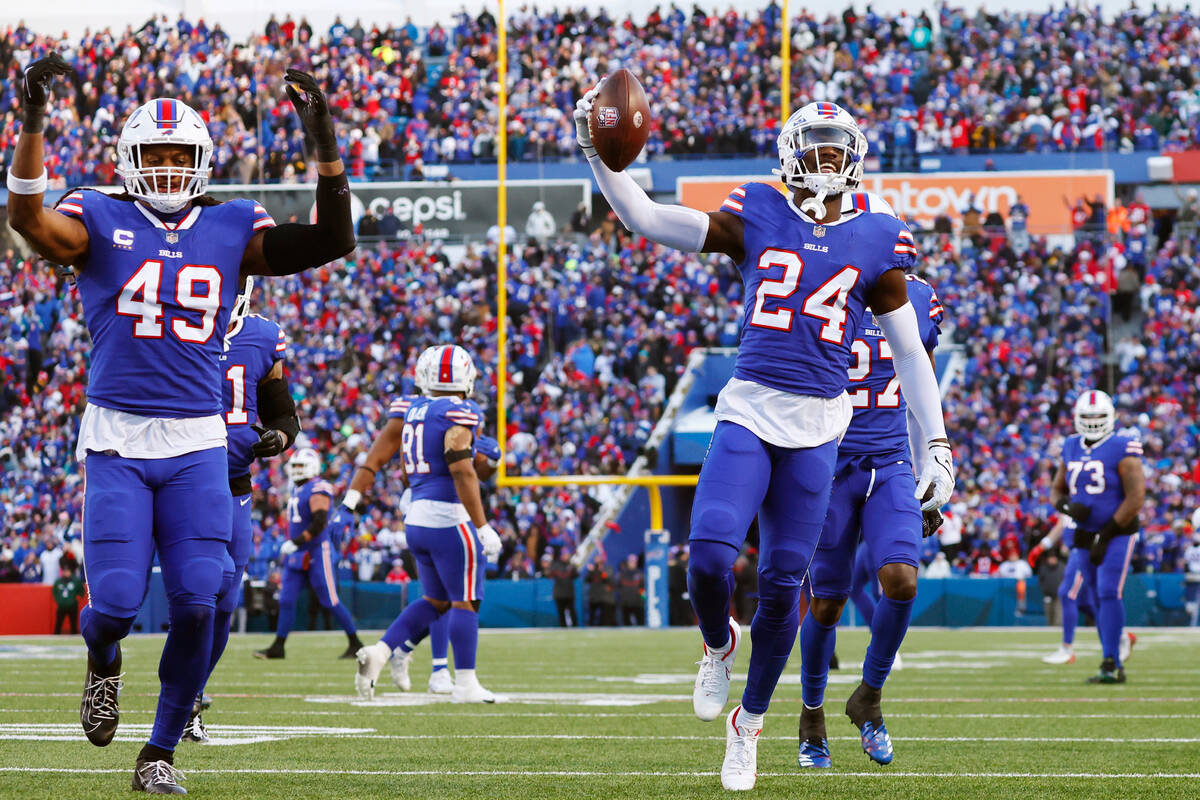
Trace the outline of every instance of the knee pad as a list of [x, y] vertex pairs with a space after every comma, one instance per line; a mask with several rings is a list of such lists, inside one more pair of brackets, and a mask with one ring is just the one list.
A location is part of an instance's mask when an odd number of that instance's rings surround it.
[[134, 570], [120, 569], [109, 569], [97, 576], [89, 576], [88, 587], [90, 597], [89, 602], [95, 609], [107, 616], [120, 619], [129, 618], [131, 625], [139, 610], [146, 592], [147, 576], [137, 574]]
[[781, 579], [774, 575], [769, 571], [759, 573], [759, 613], [769, 618], [776, 619], [789, 616], [797, 616], [800, 593], [800, 578], [785, 577]]
[[[192, 557], [186, 567], [178, 572], [173, 586], [168, 587], [168, 597], [172, 605], [185, 606], [198, 605], [207, 606], [210, 610], [214, 607], [227, 575], [232, 573], [232, 563], [227, 553], [223, 553], [223, 557], [212, 555]], [[230, 565], [229, 571], [225, 570], [227, 559]]]
[[169, 609], [168, 613], [172, 632], [190, 633], [203, 631], [213, 618], [215, 613], [211, 606], [192, 604], [182, 604], [178, 605], [172, 604]]
[[725, 542], [732, 535], [744, 536], [745, 531], [736, 531], [737, 519], [731, 503], [722, 499], [710, 498], [703, 505], [694, 509], [691, 525], [690, 537], [693, 546], [699, 541]]
[[689, 577], [704, 580], [718, 579], [731, 573], [732, 566], [739, 552], [731, 546], [723, 543], [700, 540], [691, 542], [689, 546], [689, 560], [688, 569]]

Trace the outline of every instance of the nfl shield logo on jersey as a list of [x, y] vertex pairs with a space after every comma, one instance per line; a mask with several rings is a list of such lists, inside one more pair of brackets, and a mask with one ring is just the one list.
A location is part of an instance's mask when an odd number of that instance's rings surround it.
[[179, 240], [179, 234], [175, 232], [169, 232], [165, 234], [165, 239], [168, 244], [176, 244]]
[[600, 127], [605, 128], [612, 128], [616, 126], [619, 119], [619, 110], [615, 107], [604, 106], [597, 109], [597, 121]]

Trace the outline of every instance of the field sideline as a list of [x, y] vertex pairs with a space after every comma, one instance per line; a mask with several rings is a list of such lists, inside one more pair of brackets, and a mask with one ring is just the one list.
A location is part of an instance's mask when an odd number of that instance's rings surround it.
[[[455, 705], [425, 693], [429, 648], [421, 646], [413, 664], [414, 693], [402, 695], [388, 683], [375, 703], [358, 703], [353, 695], [353, 663], [336, 659], [346, 643], [341, 633], [293, 634], [284, 661], [258, 661], [249, 653], [269, 643], [268, 635], [234, 636], [209, 688], [216, 701], [206, 716], [215, 744], [181, 744], [175, 758], [193, 798], [235, 798], [680, 798], [725, 797], [717, 777], [723, 752], [722, 722], [702, 723], [691, 714], [690, 688], [699, 647], [694, 630], [534, 630], [481, 632], [479, 667], [480, 680], [508, 701], [491, 706]], [[1122, 686], [1087, 686], [1100, 658], [1094, 629], [1080, 629], [1077, 664], [1055, 668], [1039, 660], [1056, 646], [1058, 632], [1047, 629], [913, 629], [902, 647], [904, 666], [886, 686], [884, 709], [897, 754], [890, 767], [869, 762], [841, 708], [858, 679], [866, 632], [840, 631], [838, 650], [844, 669], [832, 673], [826, 706], [834, 770], [802, 771], [796, 765], [796, 731], [800, 689], [798, 653], [784, 675], [760, 741], [758, 795], [774, 797], [996, 798], [1196, 798], [1200, 790], [1200, 631], [1146, 628], [1128, 665], [1129, 682]], [[128, 798], [133, 760], [152, 723], [161, 636], [132, 636], [125, 644], [126, 678], [118, 740], [103, 750], [88, 745], [78, 725], [78, 702], [86, 659], [81, 639], [69, 637], [11, 637], [0, 639], [0, 798]], [[735, 693], [748, 660], [748, 648], [738, 658]]]

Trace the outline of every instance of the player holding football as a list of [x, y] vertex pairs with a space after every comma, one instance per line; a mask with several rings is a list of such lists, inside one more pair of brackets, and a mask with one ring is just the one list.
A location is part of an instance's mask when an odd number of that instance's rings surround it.
[[89, 656], [80, 720], [91, 743], [106, 746], [117, 732], [122, 659], [119, 642], [128, 634], [146, 591], [153, 555], [157, 549], [169, 603], [170, 626], [160, 665], [161, 692], [151, 737], [137, 757], [132, 787], [151, 793], [182, 793], [172, 755], [210, 666], [216, 598], [234, 571], [228, 553], [232, 515], [219, 359], [231, 309], [243, 275], [288, 275], [340, 258], [354, 248], [348, 187], [325, 98], [310, 75], [289, 69], [287, 90], [305, 128], [317, 143], [317, 224], [276, 226], [260, 205], [246, 199], [219, 204], [205, 197], [213, 144], [200, 115], [175, 99], [155, 99], [133, 110], [118, 139], [117, 150], [125, 194], [114, 196], [92, 191], [71, 192], [54, 210], [44, 207], [43, 124], [52, 80], [72, 70], [56, 52], [26, 66], [21, 94], [23, 124], [7, 180], [9, 221], [35, 251], [48, 260], [73, 267], [92, 343], [87, 407], [81, 419], [77, 456], [87, 467], [84, 509], [84, 546], [90, 601], [80, 620]]
[[[232, 536], [228, 550], [233, 562], [233, 577], [217, 602], [209, 677], [223, 653], [228, 641], [232, 616], [238, 605], [240, 584], [250, 557], [252, 542], [250, 463], [257, 458], [274, 458], [289, 448], [299, 434], [300, 424], [283, 369], [283, 355], [286, 349], [286, 336], [277, 324], [261, 316], [248, 313], [254, 282], [248, 276], [233, 308], [220, 362], [224, 379], [222, 392], [224, 416], [228, 440], [228, 476], [233, 501]], [[202, 718], [204, 686], [200, 688], [183, 736], [184, 741], [204, 742], [209, 738]]]
[[[803, 708], [800, 720], [799, 764], [803, 767], [832, 767], [822, 703], [836, 641], [836, 627], [862, 560], [868, 562], [871, 581], [877, 577], [883, 593], [868, 616], [871, 637], [864, 661], [863, 680], [846, 703], [846, 713], [860, 733], [863, 750], [879, 764], [891, 763], [894, 750], [880, 708], [882, 686], [891, 670], [910, 621], [915, 595], [922, 536], [934, 533], [942, 521], [936, 508], [925, 512], [932, 517], [926, 525], [916, 494], [907, 410], [892, 363], [892, 353], [870, 311], [858, 326], [851, 348], [853, 354], [849, 374], [854, 415], [839, 447], [829, 511], [809, 571], [813, 597], [800, 629]], [[907, 275], [908, 297], [916, 312], [922, 342], [931, 366], [944, 311], [931, 285], [913, 275]], [[845, 201], [887, 214], [891, 209], [874, 195], [847, 195]], [[913, 434], [916, 455], [922, 455], [921, 437]]]
[[348, 520], [340, 515], [330, 515], [333, 492], [332, 484], [320, 478], [322, 468], [319, 454], [310, 447], [297, 450], [286, 464], [287, 477], [294, 485], [286, 510], [289, 527], [289, 538], [281, 545], [280, 554], [283, 573], [281, 584], [276, 638], [267, 649], [254, 652], [255, 657], [263, 659], [281, 659], [285, 657], [285, 643], [295, 619], [296, 604], [305, 582], [310, 585], [322, 607], [331, 611], [348, 638], [347, 648], [339, 657], [351, 659], [362, 646], [351, 613], [338, 597], [335, 570], [339, 549], [338, 542]]
[[397, 648], [402, 652], [400, 670], [404, 678], [413, 649], [428, 633], [433, 622], [443, 614], [449, 617], [449, 638], [454, 650], [455, 674], [452, 698], [459, 702], [495, 702], [495, 696], [480, 684], [475, 673], [478, 632], [478, 610], [483, 588], [484, 562], [498, 556], [502, 542], [487, 521], [474, 465], [476, 431], [484, 418], [481, 410], [470, 398], [477, 372], [469, 353], [459, 346], [446, 345], [429, 348], [418, 360], [418, 384], [430, 394], [429, 400], [409, 407], [402, 430], [403, 468], [412, 490], [412, 502], [404, 522], [409, 547], [416, 560], [425, 596], [407, 606], [376, 644], [359, 650], [355, 687], [361, 698], [372, 699], [377, 678]]
[[[403, 441], [404, 418], [412, 406], [429, 402], [430, 398], [424, 394], [401, 396], [390, 403], [386, 417], [387, 421], [371, 446], [362, 463], [357, 468], [342, 504], [352, 513], [359, 513], [366, 504], [365, 498], [372, 486], [376, 476], [401, 448]], [[428, 685], [429, 691], [436, 694], [452, 694], [454, 685], [448, 666], [449, 638], [449, 615], [442, 614], [431, 624], [429, 633], [432, 667]], [[489, 437], [477, 436], [475, 444], [477, 454], [474, 465], [477, 475], [482, 482], [490, 479], [500, 458], [499, 443]], [[390, 663], [393, 681], [401, 691], [411, 691], [412, 685], [408, 672], [409, 654], [397, 648], [391, 656]], [[423, 383], [431, 371], [419, 361], [415, 373], [418, 390], [426, 394], [429, 390]], [[408, 475], [402, 472], [402, 479], [406, 484], [400, 503], [401, 510], [406, 513], [411, 504], [412, 491], [407, 485]], [[429, 348], [421, 354], [422, 358], [428, 359], [437, 356], [438, 348]]]
[[854, 412], [847, 391], [853, 334], [868, 305], [892, 350], [894, 368], [925, 439], [927, 455], [917, 492], [933, 489], [923, 508], [938, 508], [948, 500], [954, 484], [954, 467], [942, 417], [938, 388], [908, 295], [905, 272], [917, 255], [910, 232], [897, 217], [858, 206], [844, 213], [842, 195], [860, 183], [868, 141], [851, 116], [833, 103], [812, 103], [793, 113], [778, 135], [781, 175], [789, 196], [761, 183], [736, 187], [716, 213], [654, 203], [626, 172], [614, 173], [603, 163], [593, 145], [589, 120], [598, 86], [576, 103], [577, 137], [601, 189], [622, 222], [634, 233], [685, 252], [724, 252], [739, 266], [745, 286], [746, 304], [734, 374], [717, 399], [717, 425], [696, 489], [690, 535], [689, 590], [705, 644], [693, 695], [694, 709], [701, 719], [715, 719], [725, 705], [741, 629], [728, 616], [733, 584], [732, 567], [754, 515], [760, 526], [759, 605], [750, 629], [754, 640], [743, 700], [727, 717], [722, 786], [747, 791], [756, 781], [756, 748], [764, 714], [797, 635], [800, 585], [816, 546], [828, 506], [840, 439]]
[[1051, 501], [1059, 511], [1074, 518], [1077, 523], [1071, 557], [1088, 557], [1081, 565], [1085, 583], [1093, 588], [1096, 605], [1096, 620], [1102, 651], [1102, 660], [1098, 674], [1089, 678], [1088, 683], [1122, 683], [1126, 681], [1123, 662], [1128, 653], [1122, 653], [1125, 616], [1122, 594], [1139, 527], [1138, 514], [1145, 500], [1145, 478], [1141, 460], [1142, 444], [1134, 438], [1114, 434], [1115, 411], [1111, 398], [1102, 391], [1091, 389], [1082, 393], [1074, 405], [1074, 425], [1077, 433], [1066, 440], [1051, 492]]

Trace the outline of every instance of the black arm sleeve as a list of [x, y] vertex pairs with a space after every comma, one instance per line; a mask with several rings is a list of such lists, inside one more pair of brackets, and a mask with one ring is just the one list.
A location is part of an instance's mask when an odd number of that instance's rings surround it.
[[317, 536], [325, 529], [328, 518], [328, 509], [320, 509], [312, 512], [312, 518], [310, 524], [306, 530], [312, 539]]
[[300, 431], [300, 424], [293, 399], [289, 393], [287, 379], [275, 378], [257, 385], [257, 405], [260, 419], [264, 421], [268, 428], [283, 431], [288, 437], [289, 449], [295, 441]]
[[296, 223], [285, 223], [266, 230], [263, 241], [264, 258], [272, 274], [278, 276], [293, 274], [328, 263], [353, 251], [356, 243], [351, 216], [351, 194], [345, 173], [334, 177], [319, 175], [316, 190], [317, 223], [311, 225]]

